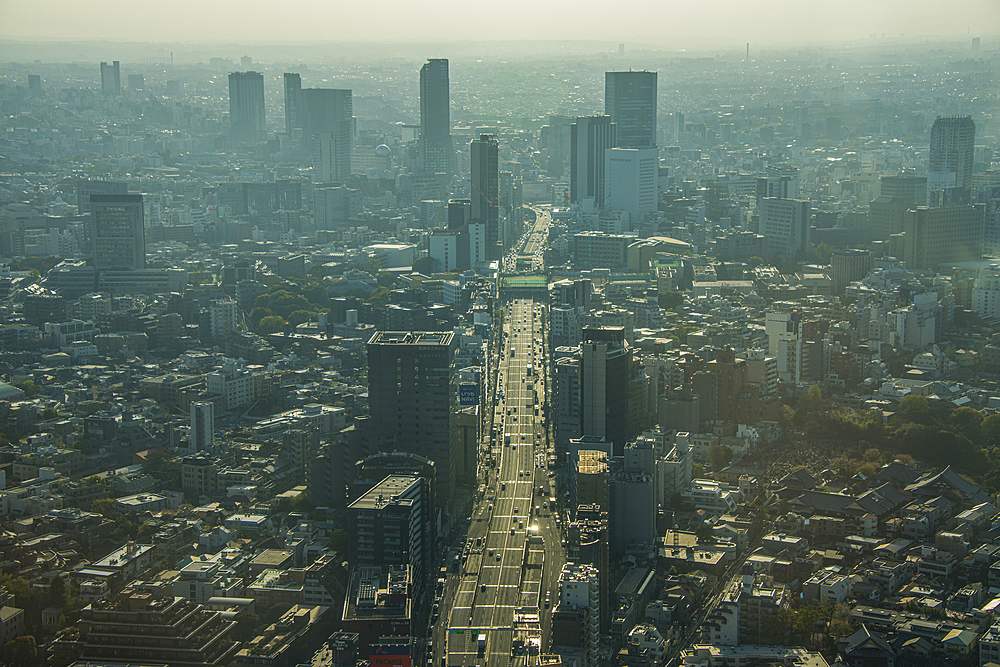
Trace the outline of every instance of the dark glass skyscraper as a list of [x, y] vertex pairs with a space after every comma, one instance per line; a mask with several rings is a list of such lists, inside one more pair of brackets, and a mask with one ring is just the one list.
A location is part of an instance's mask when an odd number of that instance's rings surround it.
[[231, 136], [237, 144], [255, 144], [262, 140], [265, 133], [265, 114], [263, 76], [255, 71], [230, 73], [229, 78], [230, 118]]
[[638, 148], [656, 146], [657, 76], [657, 72], [641, 71], [622, 71], [620, 72], [606, 72], [605, 97], [605, 112], [617, 126], [617, 147]]
[[284, 73], [283, 79], [284, 85], [285, 121], [286, 133], [290, 135], [293, 129], [301, 126], [298, 109], [300, 104], [299, 99], [301, 88], [301, 76], [297, 73]]
[[616, 125], [609, 116], [588, 116], [577, 118], [571, 126], [570, 141], [570, 197], [572, 201], [578, 203], [591, 197], [598, 208], [604, 201], [605, 159], [605, 152], [616, 145]]
[[482, 134], [478, 140], [473, 140], [470, 145], [471, 155], [471, 178], [472, 222], [486, 225], [486, 260], [498, 260], [503, 252], [500, 242], [499, 201], [499, 146], [495, 135]]
[[320, 182], [343, 182], [350, 174], [351, 147], [353, 136], [353, 99], [351, 90], [337, 89], [306, 88], [301, 90], [298, 96], [298, 112], [303, 134], [304, 149], [312, 151], [314, 168], [320, 176]]
[[121, 94], [120, 61], [113, 61], [110, 65], [104, 61], [100, 63], [102, 91], [105, 95], [114, 95], [116, 96]]
[[450, 131], [450, 98], [449, 61], [445, 59], [431, 59], [421, 67], [420, 78], [420, 115], [421, 129], [420, 152], [420, 166], [425, 172], [452, 174], [454, 155]]
[[929, 172], [934, 173], [943, 172], [956, 174], [956, 187], [969, 187], [972, 183], [976, 127], [971, 115], [963, 117], [938, 117], [932, 125], [930, 145]]
[[396, 451], [415, 453], [434, 461], [438, 474], [438, 496], [446, 502], [453, 488], [453, 450], [455, 446], [455, 412], [452, 408], [454, 369], [453, 361], [457, 348], [457, 340], [452, 332], [411, 332], [381, 331], [374, 334], [367, 344], [370, 420], [374, 437]]

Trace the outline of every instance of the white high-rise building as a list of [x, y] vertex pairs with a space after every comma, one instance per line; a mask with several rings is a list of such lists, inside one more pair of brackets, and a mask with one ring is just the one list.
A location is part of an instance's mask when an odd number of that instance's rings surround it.
[[583, 646], [586, 652], [582, 667], [595, 667], [598, 663], [598, 646], [600, 623], [600, 572], [596, 567], [586, 564], [566, 563], [560, 575], [560, 604], [572, 609], [581, 607], [589, 609], [585, 631], [585, 639]]
[[613, 148], [605, 151], [605, 188], [604, 209], [610, 211], [628, 211], [633, 225], [657, 209], [658, 199], [658, 148], [649, 148]]
[[763, 198], [759, 212], [759, 233], [763, 236], [768, 260], [777, 254], [792, 259], [797, 252], [807, 250], [809, 243], [809, 237], [811, 209], [809, 202], [804, 200], [773, 198]]
[[251, 404], [255, 398], [255, 377], [245, 366], [243, 360], [226, 359], [221, 370], [206, 374], [206, 388], [210, 393], [224, 396], [226, 401], [226, 409], [231, 410]]
[[206, 401], [207, 402], [193, 402], [190, 407], [190, 449], [196, 452], [212, 452], [214, 448], [214, 403]]
[[216, 339], [222, 338], [226, 336], [237, 329], [237, 303], [230, 299], [221, 299], [212, 302], [210, 306], [210, 327], [212, 337]]
[[995, 318], [1000, 316], [1000, 266], [991, 266], [980, 270], [974, 285], [972, 295], [972, 310], [981, 316]]
[[768, 356], [776, 358], [778, 378], [783, 382], [798, 384], [801, 380], [802, 370], [802, 354], [801, 317], [799, 313], [767, 312], [765, 328], [768, 340]]

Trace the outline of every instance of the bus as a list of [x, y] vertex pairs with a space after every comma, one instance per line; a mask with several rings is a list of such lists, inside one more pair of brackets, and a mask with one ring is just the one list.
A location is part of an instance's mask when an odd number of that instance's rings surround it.
[[526, 375], [530, 377], [532, 374], [531, 364], [530, 363], [526, 365]]

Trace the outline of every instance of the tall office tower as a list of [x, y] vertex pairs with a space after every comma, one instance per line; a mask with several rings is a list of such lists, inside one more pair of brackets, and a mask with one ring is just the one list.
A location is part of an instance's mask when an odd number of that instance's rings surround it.
[[885, 197], [902, 199], [912, 205], [919, 206], [926, 206], [927, 194], [927, 177], [905, 174], [896, 176], [881, 176], [880, 181], [880, 196]]
[[129, 74], [127, 78], [128, 86], [131, 90], [138, 91], [144, 90], [144, 75], [140, 73], [138, 74]]
[[[352, 90], [342, 89], [329, 89], [309, 88], [300, 90], [298, 112], [303, 132], [303, 147], [307, 150], [311, 150], [314, 157], [314, 168], [318, 169], [320, 179], [324, 177], [340, 181], [345, 180], [351, 173], [350, 158], [354, 127]], [[324, 155], [327, 159], [327, 173], [322, 173], [321, 163]], [[317, 137], [321, 145], [316, 145]]]
[[612, 148], [605, 153], [605, 187], [604, 208], [609, 211], [627, 211], [633, 224], [642, 221], [648, 215], [657, 210], [658, 200], [658, 169], [659, 161], [658, 150], [654, 147], [649, 148]]
[[574, 121], [572, 117], [552, 113], [549, 117], [548, 125], [542, 127], [542, 138], [548, 153], [546, 168], [549, 174], [557, 178], [561, 177], [569, 163], [571, 155], [571, 129]]
[[605, 112], [617, 126], [617, 146], [631, 148], [651, 147], [656, 145], [657, 73], [646, 71], [621, 71], [619, 72], [606, 72], [605, 87]]
[[383, 442], [386, 449], [415, 453], [434, 461], [438, 471], [438, 496], [444, 504], [449, 502], [455, 474], [452, 462], [457, 446], [457, 432], [452, 404], [454, 377], [453, 359], [457, 349], [457, 340], [452, 332], [385, 332], [376, 332], [368, 343], [369, 408], [372, 440]]
[[301, 127], [298, 111], [299, 103], [299, 96], [302, 88], [301, 83], [301, 76], [297, 73], [283, 73], [284, 93], [285, 129], [286, 134], [291, 135], [294, 128]]
[[189, 439], [190, 449], [198, 452], [213, 452], [214, 448], [214, 403], [207, 401], [203, 402], [192, 402], [190, 406], [190, 428]]
[[42, 91], [42, 85], [40, 75], [36, 74], [28, 74], [28, 87], [29, 91]]
[[353, 532], [348, 555], [349, 563], [353, 568], [389, 565], [408, 565], [415, 584], [421, 585], [426, 579], [433, 550], [431, 524], [431, 504], [429, 482], [425, 477], [392, 474], [387, 476], [348, 506], [348, 524]]
[[100, 63], [102, 91], [105, 95], [121, 95], [120, 61], [113, 61], [111, 65], [105, 62]]
[[556, 447], [561, 450], [570, 448], [570, 441], [581, 438], [580, 363], [579, 348], [558, 348], [555, 355], [556, 359], [553, 366], [554, 383], [553, 400], [556, 418], [555, 429]]
[[142, 195], [116, 194], [91, 194], [89, 198], [92, 218], [93, 267], [98, 270], [122, 270], [133, 271], [145, 269], [144, 213]]
[[454, 170], [454, 155], [450, 130], [450, 98], [449, 61], [445, 59], [430, 59], [422, 67], [420, 73], [420, 170], [431, 173], [444, 173], [450, 176]]
[[832, 287], [834, 294], [842, 294], [849, 283], [863, 280], [872, 269], [872, 260], [870, 251], [857, 249], [841, 249], [833, 252], [831, 259], [831, 269]]
[[570, 200], [578, 205], [586, 201], [592, 201], [597, 209], [603, 204], [605, 193], [605, 152], [616, 145], [617, 127], [610, 116], [577, 117], [570, 130]]
[[235, 72], [229, 74], [230, 129], [233, 140], [240, 144], [256, 144], [265, 137], [265, 115], [263, 75], [253, 71]]
[[806, 250], [809, 243], [809, 234], [811, 209], [809, 201], [793, 199], [763, 198], [759, 211], [759, 233], [764, 236], [765, 250], [769, 259], [777, 254], [787, 258], [793, 258], [797, 252]]
[[656, 520], [658, 512], [658, 493], [654, 481], [656, 473], [655, 455], [652, 445], [640, 437], [639, 441], [625, 445], [622, 467], [613, 473], [610, 480], [609, 499], [609, 509], [610, 549], [613, 554], [623, 554], [628, 547], [635, 545], [652, 545], [656, 539]]
[[904, 216], [905, 247], [904, 256], [907, 270], [913, 270], [931, 268], [939, 264], [972, 261], [982, 259], [982, 254], [985, 219], [985, 206], [981, 204], [932, 208], [920, 207], [907, 211]]
[[502, 255], [499, 212], [499, 143], [494, 135], [482, 134], [478, 140], [473, 140], [470, 145], [471, 165], [471, 181], [472, 221], [486, 226], [486, 256], [488, 260], [498, 260]]
[[955, 173], [955, 187], [970, 187], [972, 183], [972, 176], [974, 161], [975, 135], [976, 131], [975, 124], [970, 115], [962, 117], [938, 117], [932, 125], [930, 145], [929, 173]]
[[498, 192], [503, 234], [501, 235], [504, 251], [513, 246], [522, 233], [523, 208], [522, 180], [520, 174], [520, 164], [513, 163], [514, 171], [505, 170], [500, 172]]
[[584, 329], [581, 347], [582, 356], [580, 369], [581, 423], [581, 436], [604, 437], [606, 441], [613, 444], [613, 455], [620, 456], [629, 437], [628, 410], [628, 385], [632, 361], [632, 351], [626, 339], [623, 327], [589, 327]]

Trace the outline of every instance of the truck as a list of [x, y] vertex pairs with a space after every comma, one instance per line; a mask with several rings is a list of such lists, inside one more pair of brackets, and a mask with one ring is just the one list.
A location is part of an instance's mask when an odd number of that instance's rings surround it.
[[505, 438], [505, 446], [510, 446], [511, 442], [511, 435], [506, 433]]
[[479, 658], [485, 656], [486, 645], [487, 637], [485, 633], [480, 633], [477, 640], [478, 654]]

